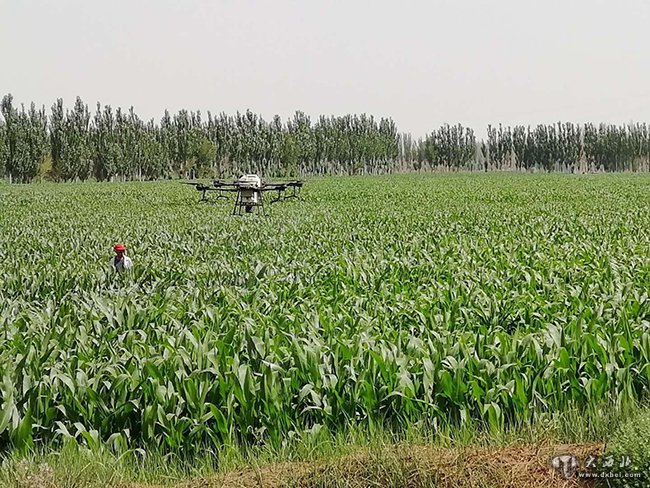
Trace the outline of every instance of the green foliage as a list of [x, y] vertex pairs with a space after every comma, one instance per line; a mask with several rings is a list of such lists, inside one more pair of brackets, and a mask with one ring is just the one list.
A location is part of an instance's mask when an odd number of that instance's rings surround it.
[[[173, 175], [190, 177], [207, 175], [230, 176], [241, 173], [257, 173], [268, 176], [344, 173], [384, 173], [392, 171], [399, 157], [397, 130], [392, 120], [383, 118], [377, 121], [371, 116], [320, 117], [315, 124], [301, 111], [285, 123], [276, 115], [270, 123], [250, 111], [232, 116], [207, 114], [207, 120], [203, 119], [201, 113], [182, 110], [172, 115], [166, 110], [158, 126], [153, 120], [146, 123], [139, 118], [132, 108], [127, 112], [97, 103], [96, 114], [91, 118], [87, 106], [78, 97], [72, 110], [66, 110], [62, 98], [53, 105], [48, 126], [43, 112], [30, 111], [28, 121], [32, 129], [21, 130], [19, 113], [12, 106], [12, 97], [7, 95], [3, 104], [4, 122], [0, 131], [0, 157], [6, 172], [21, 181], [27, 181], [33, 177], [47, 154], [42, 152], [42, 145], [31, 140], [45, 141], [45, 148], [50, 150], [53, 178], [64, 181], [95, 179], [99, 181], [111, 180], [156, 179]], [[50, 148], [46, 148], [49, 136]]]
[[92, 133], [92, 141], [94, 166], [93, 171], [95, 178], [99, 181], [108, 180], [117, 173], [117, 169], [121, 162], [122, 154], [117, 136], [117, 132], [115, 126], [115, 118], [110, 106], [105, 106], [102, 112], [101, 103], [98, 103], [96, 113], [94, 119], [94, 127]]
[[[230, 206], [196, 206], [194, 190], [174, 183], [9, 187], [0, 202], [0, 372], [0, 445], [26, 445], [72, 437], [89, 446], [101, 440], [118, 448], [156, 445], [171, 452], [235, 442], [282, 444], [284, 438], [323, 428], [337, 433], [350, 424], [396, 426], [419, 423], [437, 426], [482, 422], [492, 430], [528, 422], [585, 404], [624, 403], [640, 397], [650, 382], [649, 298], [650, 182], [647, 176], [570, 177], [546, 176], [451, 175], [436, 178], [408, 176], [319, 179], [305, 187], [306, 202], [274, 206], [264, 223], [245, 218], [228, 218]], [[112, 274], [108, 262], [115, 241], [125, 242], [136, 265], [129, 275]]]
[[650, 161], [650, 138], [647, 124], [639, 124], [620, 127], [602, 124], [597, 128], [592, 124], [587, 124], [585, 128], [584, 145], [585, 156], [590, 164], [597, 168], [608, 172], [626, 170], [638, 170], [639, 166]]
[[481, 152], [488, 166], [494, 169], [511, 169], [513, 159], [515, 169], [534, 169], [548, 171], [602, 170], [610, 172], [647, 170], [650, 166], [650, 137], [647, 124], [638, 124], [626, 126], [601, 125], [597, 128], [592, 124], [580, 125], [559, 122], [554, 125], [539, 125], [534, 128], [517, 126], [512, 129], [499, 126], [498, 131], [489, 125], [487, 143]]
[[209, 174], [209, 170], [214, 162], [216, 155], [216, 147], [209, 139], [204, 136], [198, 136], [192, 141], [191, 156], [191, 162], [190, 166], [196, 175], [201, 176], [205, 176]]
[[517, 126], [512, 129], [508, 127], [504, 128], [500, 124], [498, 130], [488, 125], [488, 136], [487, 149], [484, 153], [488, 164], [492, 169], [535, 169], [549, 171], [573, 170], [579, 164], [582, 152], [581, 128], [571, 123], [559, 123], [555, 125], [538, 125], [534, 129]]
[[5, 166], [9, 157], [9, 144], [7, 128], [6, 123], [0, 118], [0, 176], [4, 176], [6, 173]]
[[487, 131], [488, 140], [487, 141], [487, 157], [488, 165], [493, 169], [499, 170], [508, 166], [512, 148], [512, 134], [510, 128], [504, 129], [500, 124], [498, 131], [489, 124]]
[[24, 183], [31, 181], [37, 174], [40, 166], [46, 155], [48, 148], [47, 144], [46, 119], [44, 110], [37, 111], [33, 102], [28, 112], [22, 106], [20, 111], [13, 107], [13, 98], [10, 94], [3, 98], [0, 109], [4, 118], [4, 123], [1, 129], [3, 137], [0, 137], [3, 147], [0, 151], [0, 155], [3, 160], [1, 166], [12, 181]]
[[423, 154], [423, 158], [431, 168], [440, 167], [444, 167], [457, 169], [467, 166], [468, 163], [473, 160], [476, 149], [476, 142], [472, 129], [465, 128], [459, 124], [455, 126], [445, 125], [425, 138], [420, 149]]
[[281, 158], [282, 166], [287, 169], [287, 176], [294, 176], [297, 171], [299, 154], [298, 153], [298, 147], [293, 137], [289, 135], [283, 139]]
[[52, 114], [50, 118], [50, 135], [52, 150], [52, 158], [53, 172], [56, 178], [65, 181], [71, 181], [76, 179], [85, 180], [91, 177], [93, 173], [93, 158], [90, 134], [90, 116], [87, 107], [78, 96], [73, 109], [64, 113], [63, 99], [59, 99], [52, 107]]
[[[608, 479], [610, 486], [621, 487], [647, 487], [650, 476], [650, 452], [647, 448], [650, 444], [650, 410], [644, 410], [634, 418], [623, 424], [607, 444], [607, 450], [606, 454], [614, 456], [619, 465], [614, 467], [619, 473], [627, 473], [642, 472], [642, 478], [621, 477]], [[622, 469], [618, 460], [629, 457], [631, 465]]]
[[43, 110], [37, 112], [33, 105], [28, 113], [14, 109], [11, 94], [3, 99], [4, 122], [0, 129], [0, 175], [9, 175], [17, 181], [29, 181], [36, 175], [43, 160], [51, 156], [53, 177], [58, 180], [124, 180], [206, 176], [230, 177], [242, 173], [256, 173], [267, 177], [291, 175], [298, 176], [331, 174], [364, 175], [440, 169], [455, 170], [508, 170], [577, 171], [592, 170], [615, 171], [647, 171], [650, 167], [650, 132], [646, 124], [623, 126], [557, 123], [532, 127], [487, 127], [487, 140], [477, 143], [472, 129], [459, 125], [444, 125], [422, 139], [414, 140], [410, 134], [399, 134], [393, 120], [389, 118], [376, 119], [371, 115], [320, 116], [316, 121], [298, 110], [285, 124], [277, 114], [270, 122], [249, 110], [231, 116], [207, 112], [207, 119], [201, 113], [184, 110], [171, 114], [166, 110], [159, 123], [141, 120], [132, 107], [127, 111], [98, 104], [93, 118], [81, 99], [77, 98], [72, 110], [66, 110], [61, 98], [53, 105], [48, 125]]

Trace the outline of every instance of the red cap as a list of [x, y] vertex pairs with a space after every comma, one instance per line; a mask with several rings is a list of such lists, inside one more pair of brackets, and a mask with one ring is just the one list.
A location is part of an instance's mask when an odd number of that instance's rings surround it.
[[126, 249], [126, 247], [121, 243], [117, 243], [114, 247], [114, 251], [125, 251]]

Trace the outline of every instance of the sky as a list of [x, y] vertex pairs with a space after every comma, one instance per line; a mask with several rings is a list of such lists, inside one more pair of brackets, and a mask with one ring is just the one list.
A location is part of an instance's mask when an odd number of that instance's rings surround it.
[[109, 0], [0, 0], [0, 94], [12, 93], [17, 103], [51, 106], [58, 97], [70, 108], [78, 95], [93, 108], [97, 102], [134, 109], [142, 118], [159, 120], [165, 109], [176, 111], [180, 109], [233, 113], [249, 109], [269, 120], [275, 113], [285, 118], [300, 110], [311, 116], [363, 113], [394, 118], [399, 130], [421, 137], [445, 123], [471, 126], [483, 138], [487, 124], [524, 125], [562, 121], [608, 123], [650, 122], [650, 3], [646, 0], [401, 0]]

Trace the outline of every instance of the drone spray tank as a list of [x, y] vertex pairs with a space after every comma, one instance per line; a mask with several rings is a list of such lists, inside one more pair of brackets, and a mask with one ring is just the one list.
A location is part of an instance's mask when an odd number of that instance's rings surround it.
[[258, 200], [260, 195], [257, 189], [261, 188], [262, 184], [261, 179], [257, 174], [250, 174], [248, 175], [244, 175], [238, 179], [238, 184], [240, 191], [241, 204], [245, 207], [247, 213], [251, 213], [254, 206], [258, 204]]

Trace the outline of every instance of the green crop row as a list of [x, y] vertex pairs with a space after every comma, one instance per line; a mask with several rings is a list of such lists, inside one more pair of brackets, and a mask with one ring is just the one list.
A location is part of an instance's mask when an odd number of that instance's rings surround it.
[[[172, 183], [80, 184], [0, 188], [0, 443], [6, 447], [37, 444], [71, 436], [90, 445], [105, 441], [117, 447], [155, 445], [173, 451], [234, 440], [281, 443], [288, 435], [325, 428], [338, 432], [350, 424], [379, 423], [393, 427], [416, 422], [437, 425], [479, 420], [495, 428], [582, 405], [642, 398], [650, 380], [650, 177], [637, 175], [614, 175], [597, 177], [488, 175], [410, 176], [314, 179], [305, 186], [305, 201], [273, 204], [269, 217], [230, 217], [230, 203], [200, 205], [192, 188]], [[132, 272], [116, 275], [110, 270], [111, 246], [124, 241], [135, 264]]]

